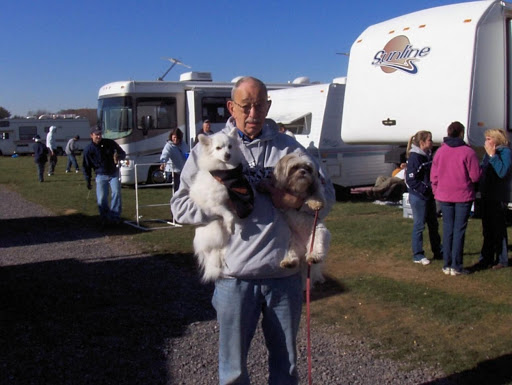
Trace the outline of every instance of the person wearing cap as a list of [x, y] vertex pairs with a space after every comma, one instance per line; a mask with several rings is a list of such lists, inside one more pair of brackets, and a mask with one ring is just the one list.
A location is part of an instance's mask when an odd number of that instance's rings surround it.
[[46, 144], [50, 156], [49, 161], [49, 165], [48, 176], [54, 175], [54, 171], [58, 160], [56, 151], [57, 151], [56, 139], [54, 134], [55, 134], [57, 127], [55, 126], [50, 126], [47, 135], [46, 140]]
[[[91, 143], [85, 147], [83, 154], [83, 173], [89, 190], [92, 189], [91, 179], [93, 168], [96, 176], [96, 190], [97, 200], [100, 217], [100, 226], [103, 227], [109, 224], [119, 224], [122, 209], [121, 186], [119, 175], [118, 161], [125, 159], [126, 153], [114, 140], [103, 138], [101, 129], [94, 127], [91, 130]], [[108, 196], [110, 187], [111, 193], [110, 207]]]
[[79, 169], [78, 162], [77, 163], [75, 152], [79, 150], [79, 148], [76, 142], [80, 139], [79, 135], [76, 135], [68, 141], [65, 150], [65, 152], [68, 158], [65, 173], [69, 173], [72, 166], [76, 169], [76, 173], [79, 173]]
[[34, 160], [37, 166], [38, 172], [38, 176], [39, 182], [44, 182], [44, 171], [45, 165], [48, 160], [48, 150], [46, 146], [41, 142], [39, 135], [36, 135], [33, 139], [35, 142], [33, 146], [34, 156]]
[[215, 133], [212, 131], [211, 130], [211, 126], [210, 121], [209, 119], [205, 119], [203, 122], [202, 128], [200, 132], [196, 135], [195, 142], [195, 144], [197, 144], [199, 139], [198, 140], [199, 135], [211, 135]]

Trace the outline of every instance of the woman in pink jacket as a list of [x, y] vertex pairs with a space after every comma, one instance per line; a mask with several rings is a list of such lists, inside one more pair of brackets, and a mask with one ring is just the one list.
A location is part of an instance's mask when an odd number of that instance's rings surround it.
[[440, 201], [443, 219], [443, 254], [444, 260], [443, 273], [454, 276], [469, 273], [463, 269], [463, 254], [465, 234], [472, 204], [475, 198], [475, 184], [479, 181], [481, 174], [478, 158], [474, 150], [463, 141], [465, 127], [459, 122], [453, 122], [448, 127], [447, 132], [448, 136], [444, 138], [443, 143], [434, 156], [431, 172], [432, 189], [436, 200]]

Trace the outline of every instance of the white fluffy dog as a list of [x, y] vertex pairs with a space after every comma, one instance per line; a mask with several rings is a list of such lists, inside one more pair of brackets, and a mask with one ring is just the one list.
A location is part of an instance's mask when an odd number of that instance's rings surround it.
[[[332, 236], [321, 220], [316, 224], [313, 246], [311, 252], [310, 250], [313, 233], [314, 216], [310, 213], [289, 209], [284, 212], [292, 233], [289, 249], [285, 257], [281, 262], [281, 267], [286, 268], [294, 267], [301, 263], [303, 269], [308, 265], [304, 262], [312, 263], [311, 274], [312, 283], [324, 281], [322, 273], [324, 263]], [[273, 185], [278, 188], [284, 190], [293, 195], [304, 199], [306, 204], [313, 210], [321, 210], [325, 205], [324, 189], [319, 179], [317, 167], [306, 154], [291, 153], [280, 159], [274, 168], [273, 177]]]
[[214, 178], [210, 172], [214, 170], [229, 170], [234, 169], [241, 164], [243, 157], [236, 143], [236, 127], [227, 135], [221, 132], [211, 136], [199, 135], [198, 139], [202, 146], [198, 161], [198, 171], [190, 188], [190, 197], [208, 216], [221, 217], [203, 226], [196, 228], [195, 236], [193, 242], [194, 250], [199, 262], [202, 273], [202, 278], [204, 282], [212, 281], [219, 277], [224, 261], [226, 246], [233, 231], [236, 219], [236, 215], [232, 208], [227, 187]]

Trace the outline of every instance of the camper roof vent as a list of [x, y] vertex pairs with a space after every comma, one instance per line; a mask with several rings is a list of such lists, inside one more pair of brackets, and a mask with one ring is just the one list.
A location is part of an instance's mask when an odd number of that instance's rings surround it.
[[346, 77], [337, 77], [332, 80], [332, 83], [337, 84], [346, 84]]
[[212, 76], [210, 72], [195, 72], [194, 71], [190, 72], [184, 73], [180, 75], [180, 81], [206, 81], [211, 82], [212, 80]]
[[245, 76], [238, 76], [234, 78], [231, 80], [231, 83], [235, 83], [244, 77]]
[[303, 76], [302, 77], [298, 77], [292, 81], [292, 84], [309, 84], [310, 82], [310, 81], [309, 77]]

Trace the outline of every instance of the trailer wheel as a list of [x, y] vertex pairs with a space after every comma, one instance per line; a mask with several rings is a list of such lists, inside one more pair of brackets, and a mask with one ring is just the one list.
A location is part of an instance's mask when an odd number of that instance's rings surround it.
[[150, 184], [158, 184], [165, 183], [165, 172], [161, 171], [159, 167], [160, 166], [151, 166], [149, 170], [148, 175], [147, 183]]

